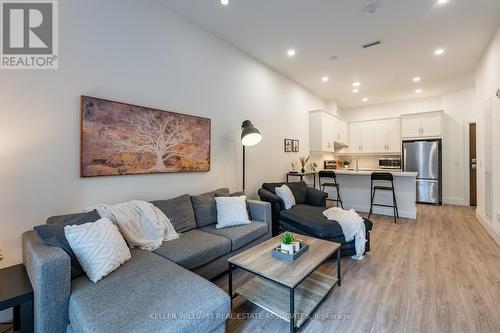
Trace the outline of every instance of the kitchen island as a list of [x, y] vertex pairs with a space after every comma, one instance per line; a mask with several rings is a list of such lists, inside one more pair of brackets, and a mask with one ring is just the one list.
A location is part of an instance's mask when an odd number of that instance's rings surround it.
[[[369, 212], [370, 208], [371, 185], [370, 176], [375, 170], [350, 170], [336, 169], [335, 171], [340, 188], [340, 192], [343, 203], [345, 209], [353, 209], [359, 212]], [[417, 212], [416, 199], [416, 182], [417, 172], [409, 172], [382, 170], [376, 170], [379, 172], [389, 172], [393, 174], [396, 197], [399, 212], [399, 216], [412, 219], [416, 219]], [[374, 202], [377, 203], [392, 205], [392, 192], [388, 191], [377, 191]], [[384, 215], [393, 216], [393, 208], [373, 206], [373, 213]], [[324, 191], [329, 193], [329, 197], [336, 197], [335, 189], [326, 187]]]

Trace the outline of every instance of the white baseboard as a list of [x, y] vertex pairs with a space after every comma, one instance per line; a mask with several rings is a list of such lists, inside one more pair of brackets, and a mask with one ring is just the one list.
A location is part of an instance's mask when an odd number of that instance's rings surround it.
[[457, 205], [466, 206], [468, 205], [465, 199], [464, 198], [456, 197], [443, 197], [443, 202], [444, 204]]
[[476, 209], [476, 216], [480, 223], [485, 229], [492, 238], [496, 241], [499, 246], [500, 244], [500, 230], [498, 230], [495, 226], [492, 221], [491, 221], [485, 216], [480, 212]]

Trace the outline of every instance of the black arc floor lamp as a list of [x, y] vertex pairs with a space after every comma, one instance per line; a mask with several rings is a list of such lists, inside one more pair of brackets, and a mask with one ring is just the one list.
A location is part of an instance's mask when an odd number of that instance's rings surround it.
[[250, 120], [245, 120], [242, 124], [241, 142], [243, 146], [243, 191], [245, 191], [245, 148], [247, 146], [252, 146], [256, 145], [261, 142], [262, 136], [257, 128], [256, 129]]

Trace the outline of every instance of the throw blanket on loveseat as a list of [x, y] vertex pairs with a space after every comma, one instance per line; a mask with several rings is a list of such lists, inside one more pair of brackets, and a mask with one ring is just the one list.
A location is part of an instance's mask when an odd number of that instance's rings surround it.
[[342, 229], [346, 242], [350, 242], [354, 239], [355, 241], [356, 255], [352, 256], [352, 259], [361, 260], [365, 251], [366, 235], [365, 225], [362, 217], [353, 210], [344, 210], [335, 206], [324, 211], [323, 214], [329, 220], [333, 220], [339, 223]]
[[105, 217], [109, 219], [118, 226], [120, 231], [130, 247], [135, 248], [139, 248], [151, 251], [156, 249], [165, 241], [180, 238], [168, 217], [158, 208], [149, 202], [135, 200], [114, 205], [107, 205], [101, 204], [91, 209], [96, 209], [101, 217]]

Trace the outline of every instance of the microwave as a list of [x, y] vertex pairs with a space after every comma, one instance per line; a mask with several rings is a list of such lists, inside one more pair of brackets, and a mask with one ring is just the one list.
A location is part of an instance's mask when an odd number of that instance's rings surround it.
[[401, 169], [401, 159], [399, 158], [380, 158], [379, 161], [379, 168], [382, 169]]

